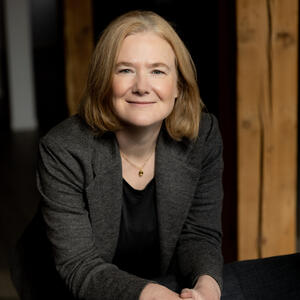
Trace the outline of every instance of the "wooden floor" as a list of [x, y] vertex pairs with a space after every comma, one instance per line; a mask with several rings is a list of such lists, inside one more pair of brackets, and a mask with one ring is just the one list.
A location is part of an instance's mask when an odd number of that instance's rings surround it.
[[11, 282], [9, 272], [9, 262], [11, 250], [15, 243], [34, 214], [38, 203], [38, 194], [35, 187], [35, 171], [37, 151], [37, 146], [38, 136], [37, 132], [21, 132], [6, 136], [1, 136], [0, 159], [1, 172], [0, 173], [0, 300], [13, 300], [18, 299], [16, 292]]

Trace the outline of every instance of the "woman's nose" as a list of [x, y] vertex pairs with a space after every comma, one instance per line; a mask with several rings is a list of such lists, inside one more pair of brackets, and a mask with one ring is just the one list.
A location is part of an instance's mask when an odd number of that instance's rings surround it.
[[141, 96], [147, 94], [149, 94], [149, 84], [146, 76], [142, 74], [137, 74], [135, 80], [132, 91], [133, 93], [138, 95]]

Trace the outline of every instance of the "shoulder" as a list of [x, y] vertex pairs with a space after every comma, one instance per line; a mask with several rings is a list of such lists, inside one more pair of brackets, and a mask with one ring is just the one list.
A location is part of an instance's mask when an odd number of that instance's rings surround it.
[[50, 173], [54, 176], [59, 176], [59, 174], [64, 174], [60, 179], [67, 178], [69, 179], [74, 183], [82, 188], [83, 186], [88, 184], [93, 178], [93, 164], [95, 157], [95, 147], [94, 142], [97, 136], [94, 133], [84, 122], [79, 116], [75, 115], [65, 120], [54, 127], [44, 136], [40, 139], [39, 150], [39, 159], [38, 170], [40, 174], [46, 174]]
[[219, 142], [221, 142], [221, 137], [218, 120], [217, 119], [213, 114], [209, 113], [203, 112], [201, 116], [200, 124], [199, 129], [198, 140], [201, 142], [207, 142], [207, 140]]
[[208, 158], [213, 157], [221, 157], [222, 153], [222, 140], [217, 119], [213, 114], [202, 112], [201, 119], [199, 129], [198, 137], [193, 141], [188, 140], [176, 141], [174, 140], [168, 135], [166, 129], [161, 136], [158, 141], [158, 146], [157, 148], [159, 156], [160, 156], [167, 160], [172, 158], [174, 162], [181, 164], [182, 163], [186, 165], [190, 168], [200, 170], [202, 165]]
[[195, 141], [189, 143], [188, 149], [189, 155], [188, 153], [189, 158], [188, 160], [190, 164], [197, 168], [204, 165], [207, 161], [214, 160], [218, 160], [222, 159], [223, 145], [222, 139], [217, 118], [213, 114], [209, 113], [203, 112], [201, 118], [198, 137]]
[[68, 169], [72, 169], [73, 173], [85, 173], [91, 179], [99, 166], [99, 162], [107, 161], [112, 162], [117, 156], [117, 149], [115, 135], [109, 132], [99, 136], [77, 115], [75, 115], [65, 120], [54, 127], [44, 136], [40, 139], [39, 148], [39, 157], [45, 164], [50, 162], [53, 167], [56, 168], [63, 166]]
[[75, 115], [65, 120], [54, 127], [44, 136], [40, 139], [39, 148], [39, 157], [41, 162], [46, 166], [55, 169], [68, 169], [77, 174], [86, 173], [90, 174], [92, 169], [92, 164], [94, 156], [94, 140], [96, 136], [90, 128], [84, 122], [79, 116]]
[[41, 142], [46, 144], [50, 144], [52, 143], [57, 144], [64, 148], [68, 148], [76, 146], [77, 147], [81, 145], [86, 147], [94, 137], [94, 133], [92, 131], [78, 115], [75, 115], [68, 118], [57, 125], [50, 130], [46, 135], [41, 138]]
[[201, 151], [203, 153], [205, 149], [210, 148], [219, 147], [217, 146], [222, 145], [222, 139], [217, 118], [212, 114], [211, 113], [203, 112], [201, 116], [199, 127], [198, 137], [193, 141], [188, 141], [186, 142], [187, 148], [187, 150], [192, 152], [194, 151], [198, 152]]

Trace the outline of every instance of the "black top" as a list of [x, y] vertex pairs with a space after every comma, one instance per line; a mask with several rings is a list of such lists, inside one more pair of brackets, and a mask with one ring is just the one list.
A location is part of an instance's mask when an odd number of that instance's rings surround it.
[[158, 276], [159, 272], [159, 240], [157, 218], [155, 188], [155, 181], [153, 178], [143, 190], [136, 190], [132, 187], [123, 179], [123, 198], [122, 213], [118, 243], [113, 263], [123, 270], [141, 277], [149, 279]]

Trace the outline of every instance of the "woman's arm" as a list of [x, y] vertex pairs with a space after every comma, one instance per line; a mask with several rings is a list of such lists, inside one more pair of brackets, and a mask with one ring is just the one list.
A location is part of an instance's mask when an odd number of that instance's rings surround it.
[[84, 192], [86, 176], [85, 173], [85, 166], [76, 154], [76, 145], [71, 149], [66, 149], [49, 137], [47, 139], [43, 139], [40, 144], [40, 154], [38, 166], [38, 188], [42, 196], [42, 210], [47, 229], [47, 235], [52, 245], [55, 262], [57, 270], [75, 299], [99, 300], [100, 299], [138, 299], [140, 293], [149, 281], [143, 279], [127, 273], [118, 269], [115, 265], [108, 263], [101, 257], [95, 244], [95, 240], [87, 209], [87, 204], [84, 199]]
[[205, 120], [207, 125], [201, 128], [205, 133], [205, 139], [202, 135], [204, 146], [200, 148], [202, 152], [199, 157], [203, 157], [201, 164], [200, 176], [197, 187], [188, 216], [185, 222], [179, 241], [177, 251], [177, 257], [180, 271], [185, 280], [187, 287], [191, 287], [198, 286], [197, 278], [202, 278], [202, 275], [207, 275], [213, 278], [221, 288], [222, 284], [222, 271], [223, 261], [221, 247], [221, 239], [222, 235], [221, 226], [221, 217], [223, 190], [222, 185], [222, 173], [223, 169], [222, 150], [222, 142], [216, 118], [210, 115], [209, 120]]

